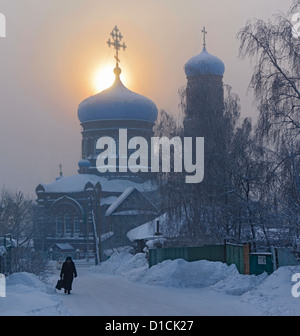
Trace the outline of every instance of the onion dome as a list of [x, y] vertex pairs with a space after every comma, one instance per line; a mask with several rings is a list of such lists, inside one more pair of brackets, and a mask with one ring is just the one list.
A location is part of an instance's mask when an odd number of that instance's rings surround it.
[[185, 65], [185, 72], [188, 78], [189, 77], [198, 75], [202, 75], [211, 74], [216, 75], [223, 76], [225, 72], [225, 66], [222, 60], [221, 60], [217, 57], [212, 55], [207, 52], [206, 47], [204, 47], [203, 52], [198, 55], [190, 59]]
[[158, 110], [156, 104], [149, 99], [126, 88], [120, 80], [121, 69], [117, 66], [114, 71], [116, 78], [114, 84], [108, 89], [86, 99], [79, 105], [78, 112], [78, 117], [81, 123], [92, 121], [113, 120], [132, 120], [145, 121], [153, 123], [155, 122], [158, 116]]
[[91, 165], [90, 161], [85, 159], [83, 159], [78, 162], [78, 167], [81, 168], [89, 168]]

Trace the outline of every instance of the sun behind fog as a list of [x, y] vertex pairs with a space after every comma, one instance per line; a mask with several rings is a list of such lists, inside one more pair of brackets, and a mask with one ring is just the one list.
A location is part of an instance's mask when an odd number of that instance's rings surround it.
[[112, 67], [102, 67], [104, 68], [99, 68], [94, 74], [93, 86], [96, 92], [100, 92], [112, 86], [113, 82], [114, 84], [115, 76]]

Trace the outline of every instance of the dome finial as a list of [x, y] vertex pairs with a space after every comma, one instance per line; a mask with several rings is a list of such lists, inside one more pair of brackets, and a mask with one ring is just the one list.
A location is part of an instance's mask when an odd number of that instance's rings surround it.
[[118, 63], [114, 70], [114, 73], [116, 77], [116, 79], [119, 79], [122, 72], [121, 68], [118, 66]]
[[206, 35], [209, 33], [206, 31], [206, 27], [203, 27], [202, 34], [203, 32], [203, 48], [206, 49]]

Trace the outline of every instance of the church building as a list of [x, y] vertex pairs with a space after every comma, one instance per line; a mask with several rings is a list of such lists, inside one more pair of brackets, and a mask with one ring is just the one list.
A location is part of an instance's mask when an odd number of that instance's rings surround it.
[[[119, 147], [123, 145], [118, 142], [119, 129], [126, 129], [128, 141], [132, 138], [140, 136], [149, 141], [153, 135], [153, 128], [158, 116], [158, 110], [154, 102], [149, 99], [130, 90], [123, 85], [120, 78], [121, 72], [119, 54], [120, 48], [125, 50], [126, 45], [121, 43], [123, 37], [116, 25], [111, 34], [112, 40], [107, 41], [109, 46], [113, 46], [116, 52], [115, 82], [110, 88], [86, 99], [78, 107], [78, 117], [82, 127], [82, 157], [78, 164], [78, 174], [66, 177], [61, 174], [52, 184], [41, 184], [36, 188], [37, 202], [40, 210], [39, 223], [39, 236], [35, 243], [35, 249], [47, 251], [57, 243], [70, 245], [83, 255], [87, 253], [96, 253], [98, 241], [102, 251], [106, 248], [125, 245], [129, 242], [126, 235], [131, 229], [157, 217], [159, 213], [157, 208], [151, 201], [151, 194], [155, 193], [156, 186], [148, 174], [135, 174], [130, 171], [120, 172], [118, 168], [114, 173], [110, 172], [100, 173], [96, 163], [100, 152], [97, 148], [97, 141], [102, 137], [109, 137], [115, 140], [116, 146], [116, 152], [109, 155], [114, 155], [119, 169]], [[127, 157], [131, 156], [128, 149]]]
[[201, 53], [193, 57], [186, 63], [184, 67], [187, 79], [185, 116], [184, 121], [184, 137], [203, 137], [205, 141], [204, 160], [204, 179], [202, 183], [194, 186], [194, 189], [201, 192], [203, 196], [210, 195], [213, 199], [214, 195], [222, 194], [218, 181], [222, 180], [221, 172], [222, 172], [224, 153], [226, 149], [225, 145], [226, 139], [226, 119], [224, 115], [224, 89], [223, 78], [225, 71], [225, 66], [222, 60], [207, 51], [206, 42], [206, 36], [207, 32], [204, 26], [202, 31], [203, 35], [203, 49]]
[[[54, 183], [38, 185], [36, 189], [39, 212], [38, 231], [39, 235], [35, 241], [36, 250], [48, 251], [54, 246], [65, 244], [81, 255], [96, 253], [100, 245], [100, 259], [103, 260], [103, 250], [130, 244], [126, 233], [161, 216], [158, 204], [154, 201], [158, 194], [157, 186], [152, 173], [134, 173], [122, 167], [124, 151], [119, 150], [124, 144], [119, 142], [119, 130], [127, 130], [128, 141], [135, 137], [142, 137], [149, 142], [154, 134], [153, 128], [158, 116], [158, 109], [153, 101], [126, 88], [120, 78], [121, 73], [119, 51], [126, 48], [125, 42], [121, 44], [123, 37], [116, 25], [107, 44], [116, 50], [115, 82], [110, 88], [84, 100], [78, 107], [78, 117], [82, 127], [82, 157], [78, 164], [78, 174], [66, 177], [61, 173]], [[205, 40], [206, 30], [204, 29], [204, 42], [203, 51], [185, 64], [185, 72], [187, 77], [186, 106], [184, 125], [184, 137], [205, 137], [205, 168], [218, 164], [217, 160], [212, 154], [221, 150], [224, 139], [221, 125], [224, 103], [223, 78], [225, 67], [220, 59], [208, 53]], [[114, 140], [116, 150], [109, 154], [116, 159], [117, 170], [100, 172], [97, 159], [101, 151], [97, 145], [99, 138], [108, 137]], [[213, 181], [213, 170], [205, 169], [205, 174]], [[132, 153], [126, 148], [128, 158]], [[130, 235], [131, 242], [136, 239]], [[209, 162], [211, 157], [215, 162]]]

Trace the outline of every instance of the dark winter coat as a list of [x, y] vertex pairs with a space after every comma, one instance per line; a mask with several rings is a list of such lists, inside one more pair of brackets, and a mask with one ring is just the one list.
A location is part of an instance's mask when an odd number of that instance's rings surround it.
[[73, 261], [71, 260], [67, 261], [67, 260], [63, 263], [60, 275], [61, 279], [63, 279], [64, 283], [64, 286], [65, 290], [72, 290], [72, 283], [75, 275], [75, 279], [77, 277], [77, 273], [75, 265]]

